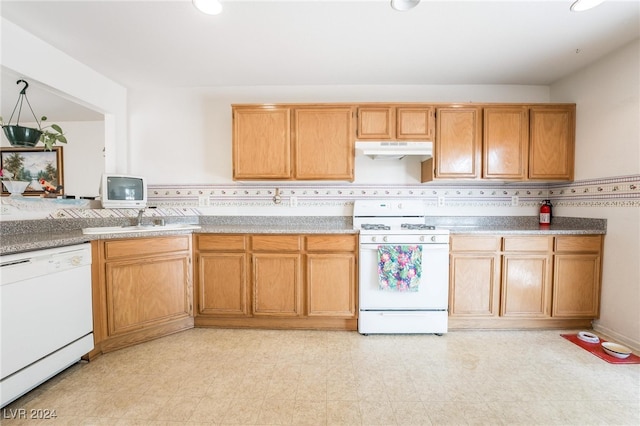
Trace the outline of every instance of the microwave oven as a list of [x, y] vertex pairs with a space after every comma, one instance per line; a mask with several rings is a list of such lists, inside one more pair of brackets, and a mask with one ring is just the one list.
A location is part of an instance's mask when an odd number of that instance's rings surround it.
[[145, 177], [132, 175], [120, 174], [106, 173], [102, 175], [100, 187], [100, 195], [101, 203], [103, 208], [136, 208], [138, 209], [145, 208], [147, 204], [147, 183]]

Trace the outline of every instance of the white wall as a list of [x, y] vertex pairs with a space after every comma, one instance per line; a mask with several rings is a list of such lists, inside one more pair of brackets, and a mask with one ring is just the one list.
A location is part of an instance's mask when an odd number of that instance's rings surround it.
[[105, 115], [104, 145], [106, 149], [105, 167], [109, 171], [126, 171], [128, 158], [127, 153], [127, 92], [124, 87], [110, 80], [19, 27], [2, 17], [0, 21], [1, 45], [0, 65], [25, 78], [32, 82], [38, 82], [47, 87], [52, 92]]
[[[601, 178], [640, 174], [640, 39], [626, 46], [584, 69], [557, 82], [551, 86], [551, 100], [555, 102], [575, 102], [577, 106], [576, 151], [576, 179]], [[569, 206], [556, 208], [556, 214], [563, 216], [605, 218], [608, 220], [603, 270], [601, 316], [594, 327], [640, 348], [640, 206], [637, 200], [624, 207], [611, 207], [605, 202], [592, 202], [590, 207], [575, 207]]]
[[105, 138], [105, 123], [101, 121], [92, 121], [90, 122], [65, 122], [61, 124], [69, 141], [67, 145], [63, 145], [64, 161], [64, 193], [68, 195], [83, 196], [97, 196], [101, 177], [105, 164], [104, 144]]
[[[408, 102], [549, 102], [549, 90], [547, 86], [512, 86], [508, 85], [480, 86], [441, 86], [315, 86], [293, 87], [240, 87], [131, 91], [129, 97], [129, 139], [131, 143], [130, 172], [147, 176], [152, 184], [215, 184], [232, 182], [231, 131], [232, 127], [231, 104], [244, 103], [383, 102], [387, 101]], [[355, 164], [356, 176], [355, 183], [381, 183], [381, 175], [386, 183], [401, 184], [419, 184], [419, 173], [418, 164], [407, 159], [397, 162], [386, 163], [358, 157]]]

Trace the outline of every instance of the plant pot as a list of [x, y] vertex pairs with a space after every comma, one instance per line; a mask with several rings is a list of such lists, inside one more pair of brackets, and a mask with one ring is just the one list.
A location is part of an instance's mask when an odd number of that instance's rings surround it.
[[4, 133], [12, 146], [31, 147], [35, 146], [38, 142], [42, 133], [40, 130], [33, 128], [25, 127], [17, 125], [7, 125], [3, 127]]

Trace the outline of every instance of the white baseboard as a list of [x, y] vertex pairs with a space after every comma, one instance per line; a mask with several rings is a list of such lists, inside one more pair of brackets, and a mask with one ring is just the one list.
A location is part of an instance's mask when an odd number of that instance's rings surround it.
[[622, 335], [602, 325], [596, 320], [592, 324], [594, 331], [604, 335], [606, 338], [606, 340], [612, 340], [618, 343], [624, 344], [630, 348], [635, 352], [640, 352], [640, 341], [632, 339], [627, 336]]

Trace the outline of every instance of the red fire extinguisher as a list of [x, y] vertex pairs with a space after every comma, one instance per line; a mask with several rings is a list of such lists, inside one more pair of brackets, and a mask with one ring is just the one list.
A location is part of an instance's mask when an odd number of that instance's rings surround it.
[[550, 201], [551, 200], [543, 200], [542, 204], [540, 208], [539, 223], [542, 225], [549, 225], [551, 221], [552, 215], [552, 205]]

